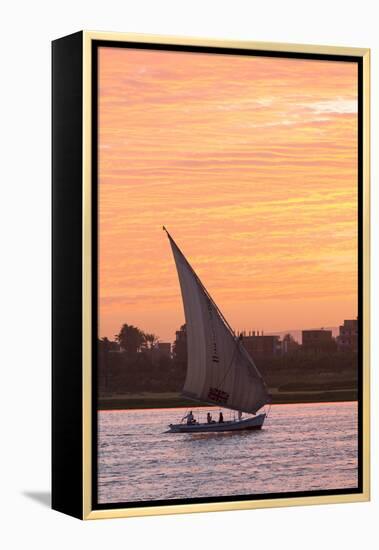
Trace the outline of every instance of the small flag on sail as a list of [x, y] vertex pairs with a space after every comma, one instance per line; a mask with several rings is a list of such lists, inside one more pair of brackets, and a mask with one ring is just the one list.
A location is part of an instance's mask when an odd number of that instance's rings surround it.
[[210, 388], [208, 394], [208, 398], [212, 401], [216, 402], [220, 404], [225, 404], [227, 401], [229, 397], [228, 393], [217, 388]]

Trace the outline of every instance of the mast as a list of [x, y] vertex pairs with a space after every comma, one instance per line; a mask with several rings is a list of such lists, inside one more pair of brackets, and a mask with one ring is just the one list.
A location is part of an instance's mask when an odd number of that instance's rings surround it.
[[170, 241], [172, 241], [182, 255], [188, 267], [191, 271], [193, 275], [196, 279], [198, 283], [211, 302], [213, 306], [217, 311], [219, 315], [222, 319], [224, 323], [229, 330], [232, 336], [237, 340], [237, 336], [236, 336], [235, 332], [230, 325], [206, 288], [194, 270], [181, 250], [168, 231], [164, 225], [163, 229], [166, 233]]
[[188, 364], [186, 379], [183, 390], [183, 394], [195, 400], [223, 406], [235, 410], [254, 413], [270, 400], [264, 381], [255, 364], [194, 270], [165, 227], [163, 227], [168, 237], [172, 250], [178, 274], [182, 296], [187, 329], [187, 342]]

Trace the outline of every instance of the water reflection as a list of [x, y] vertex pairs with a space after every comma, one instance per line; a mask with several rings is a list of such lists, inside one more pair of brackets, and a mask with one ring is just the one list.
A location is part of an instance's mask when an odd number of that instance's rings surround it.
[[324, 489], [351, 488], [357, 486], [357, 403], [326, 403], [322, 404], [288, 405], [273, 406], [268, 421], [261, 431], [253, 431], [183, 434], [164, 433], [172, 419], [184, 416], [185, 409], [168, 409], [120, 411], [109, 411], [99, 414], [99, 500], [104, 503], [162, 499], [191, 498], [226, 495], [237, 495]]

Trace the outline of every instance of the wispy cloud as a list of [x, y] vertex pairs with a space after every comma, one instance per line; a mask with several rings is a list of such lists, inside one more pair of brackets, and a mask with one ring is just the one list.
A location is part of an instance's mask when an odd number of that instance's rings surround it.
[[313, 103], [303, 104], [304, 107], [313, 111], [316, 113], [328, 113], [343, 114], [347, 113], [352, 114], [357, 114], [358, 108], [358, 104], [356, 99], [350, 99], [338, 98], [334, 100], [329, 100], [321, 101]]
[[178, 282], [171, 254], [161, 226], [167, 225], [227, 317], [235, 327], [259, 327], [266, 330], [298, 326], [337, 325], [343, 317], [356, 314], [357, 254], [357, 114], [357, 71], [354, 63], [285, 59], [214, 56], [183, 53], [104, 48], [100, 50], [99, 169], [99, 259], [100, 330], [102, 335], [113, 335], [124, 321], [137, 324], [166, 338], [173, 338], [174, 330], [184, 321]]

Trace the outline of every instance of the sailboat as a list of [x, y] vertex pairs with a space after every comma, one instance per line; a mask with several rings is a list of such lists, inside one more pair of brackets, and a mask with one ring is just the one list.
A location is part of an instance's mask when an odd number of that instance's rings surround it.
[[244, 347], [242, 335], [236, 335], [194, 270], [165, 227], [163, 227], [171, 246], [180, 284], [186, 322], [188, 363], [185, 383], [182, 391], [182, 395], [195, 401], [239, 412], [238, 419], [215, 421], [197, 422], [191, 412], [186, 418], [186, 422], [170, 424], [168, 432], [177, 433], [217, 432], [261, 429], [267, 415], [264, 411], [256, 414], [266, 404], [271, 403], [271, 399], [265, 383], [250, 355]]

